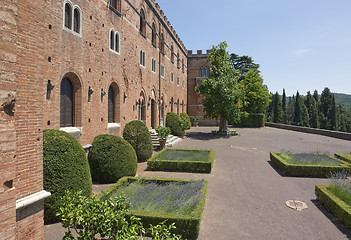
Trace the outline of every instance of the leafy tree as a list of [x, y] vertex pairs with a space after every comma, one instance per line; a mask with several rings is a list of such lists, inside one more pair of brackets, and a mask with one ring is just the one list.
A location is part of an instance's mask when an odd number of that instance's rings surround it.
[[320, 99], [320, 111], [323, 115], [321, 117], [321, 127], [325, 129], [333, 129], [332, 124], [332, 118], [334, 118], [335, 112], [334, 114], [333, 105], [333, 95], [330, 91], [330, 89], [326, 87], [321, 94]]
[[203, 79], [201, 85], [195, 89], [204, 96], [202, 101], [205, 113], [204, 117], [212, 119], [216, 119], [220, 118], [220, 122], [219, 131], [227, 131], [228, 121], [233, 122], [238, 122], [240, 118], [240, 104], [243, 94], [239, 87], [238, 82], [234, 75], [234, 70], [227, 51], [227, 42], [222, 42], [217, 46], [213, 46], [211, 52], [208, 57], [207, 61], [211, 63], [211, 72], [209, 77]]
[[310, 123], [311, 127], [315, 128], [319, 128], [320, 126], [318, 111], [318, 104], [316, 100], [314, 99], [316, 98], [312, 98], [311, 110], [310, 115]]
[[287, 106], [286, 97], [285, 88], [283, 88], [282, 103], [283, 119], [283, 123], [286, 124], [287, 122]]
[[338, 130], [337, 113], [337, 109], [335, 101], [335, 99], [334, 95], [332, 95], [332, 99], [330, 112], [329, 116], [331, 125], [330, 128], [332, 130]]
[[305, 104], [302, 104], [302, 123], [304, 127], [310, 127], [310, 122], [309, 124], [310, 119], [309, 115], [308, 110]]
[[319, 101], [319, 95], [317, 90], [315, 90], [313, 94], [313, 97], [318, 104]]
[[244, 80], [240, 82], [240, 86], [241, 86], [245, 93], [244, 100], [244, 105], [243, 110], [249, 113], [264, 113], [270, 101], [270, 97], [271, 97], [268, 91], [267, 86], [263, 84], [263, 79], [258, 71], [259, 70], [256, 70], [250, 69], [244, 77]]
[[273, 122], [276, 123], [282, 123], [283, 119], [282, 104], [280, 98], [280, 96], [278, 92], [276, 92], [273, 98], [274, 105], [273, 112]]
[[294, 123], [299, 126], [302, 126], [303, 124], [302, 106], [302, 101], [299, 93], [297, 90], [295, 106], [294, 111]]
[[289, 98], [289, 101], [287, 107], [287, 124], [292, 124], [294, 121], [294, 115], [295, 101], [295, 97], [293, 94], [293, 96]]
[[248, 56], [240, 56], [234, 53], [233, 52], [230, 56], [230, 59], [232, 63], [235, 70], [237, 70], [237, 74], [239, 75], [238, 81], [240, 82], [240, 81], [244, 80], [244, 76], [250, 71], [248, 70], [257, 70], [258, 72], [259, 64], [255, 64], [252, 58]]

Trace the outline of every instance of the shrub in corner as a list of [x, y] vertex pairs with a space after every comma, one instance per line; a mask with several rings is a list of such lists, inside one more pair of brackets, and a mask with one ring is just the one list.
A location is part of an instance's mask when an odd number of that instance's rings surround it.
[[180, 130], [179, 119], [180, 119], [178, 115], [172, 112], [168, 112], [166, 116], [166, 127], [169, 127], [171, 131], [172, 135], [180, 136]]
[[123, 138], [131, 144], [135, 151], [137, 156], [138, 162], [144, 162], [148, 160], [152, 155], [153, 148], [152, 141], [150, 133], [148, 129], [144, 123], [138, 120], [136, 120], [129, 122], [125, 127], [123, 133]]
[[48, 191], [52, 194], [44, 203], [44, 218], [45, 222], [56, 222], [60, 219], [55, 215], [61, 205], [61, 197], [64, 196], [66, 190], [70, 190], [72, 192], [81, 191], [85, 196], [89, 196], [92, 191], [92, 181], [88, 162], [85, 151], [78, 141], [73, 136], [66, 132], [51, 129], [49, 130], [44, 130], [43, 145], [43, 183], [44, 189]]
[[180, 117], [181, 119], [185, 119], [186, 121], [186, 130], [190, 130], [191, 128], [191, 122], [189, 117], [187, 113], [183, 112], [181, 114], [180, 112]]
[[101, 183], [113, 183], [117, 181], [121, 178], [125, 176], [135, 176], [137, 169], [137, 157], [135, 152], [132, 146], [125, 140], [120, 137], [111, 135], [100, 135], [95, 137], [88, 155], [89, 162], [93, 181]]

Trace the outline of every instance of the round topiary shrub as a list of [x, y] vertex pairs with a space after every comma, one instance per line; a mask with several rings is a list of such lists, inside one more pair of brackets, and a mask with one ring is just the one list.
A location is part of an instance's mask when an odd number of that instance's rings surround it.
[[136, 120], [129, 122], [125, 127], [123, 133], [123, 138], [131, 144], [135, 151], [137, 156], [138, 162], [144, 162], [146, 161], [152, 156], [153, 148], [152, 142], [151, 135], [148, 129], [144, 123], [138, 120]]
[[92, 178], [94, 182], [105, 183], [115, 183], [121, 178], [125, 176], [135, 176], [137, 169], [137, 157], [135, 152], [132, 146], [125, 140], [120, 137], [112, 135], [100, 135], [95, 137], [88, 155], [88, 158], [91, 170]]
[[186, 130], [187, 130], [191, 129], [191, 121], [187, 113], [183, 112], [181, 113], [180, 114], [180, 118], [185, 119], [187, 123], [187, 127]]
[[61, 197], [65, 195], [65, 191], [68, 190], [74, 192], [82, 190], [84, 195], [90, 196], [92, 191], [92, 181], [88, 162], [85, 151], [81, 145], [73, 136], [66, 132], [51, 129], [49, 130], [44, 130], [43, 145], [43, 183], [44, 189], [52, 194], [50, 197], [45, 200], [44, 207], [44, 218], [45, 222], [58, 222], [60, 219], [55, 215], [61, 205]]
[[180, 134], [179, 117], [178, 115], [172, 112], [168, 112], [166, 116], [166, 126], [170, 128], [172, 136], [173, 135], [179, 136]]

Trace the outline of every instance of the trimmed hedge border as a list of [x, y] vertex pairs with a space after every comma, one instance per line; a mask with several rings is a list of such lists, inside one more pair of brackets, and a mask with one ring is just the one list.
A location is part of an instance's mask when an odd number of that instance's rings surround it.
[[173, 151], [204, 151], [209, 152], [209, 157], [207, 161], [191, 161], [169, 160], [156, 160], [157, 156], [163, 153], [164, 152], [170, 150], [168, 149], [164, 149], [158, 153], [151, 158], [147, 161], [147, 169], [153, 171], [172, 171], [183, 172], [206, 173], [210, 173], [212, 169], [214, 162], [214, 158], [215, 152], [212, 150], [186, 149], [170, 149]]
[[339, 198], [332, 193], [332, 192], [328, 190], [328, 186], [324, 185], [316, 185], [315, 188], [315, 193], [319, 201], [333, 214], [343, 223], [349, 228], [351, 229], [351, 207]]
[[277, 152], [271, 152], [270, 154], [270, 158], [274, 165], [280, 169], [284, 174], [288, 176], [299, 177], [327, 177], [330, 173], [331, 172], [340, 172], [343, 170], [347, 170], [345, 171], [351, 172], [351, 165], [348, 163], [339, 159], [334, 159], [341, 163], [341, 166], [320, 166], [312, 165], [294, 164], [290, 164], [283, 159], [284, 158], [279, 157]]
[[[175, 223], [176, 229], [170, 231], [176, 234], [181, 234], [183, 238], [197, 238], [199, 234], [200, 228], [200, 223], [205, 203], [207, 191], [208, 182], [204, 180], [204, 185], [202, 189], [201, 189], [203, 196], [200, 202], [193, 211], [186, 215], [180, 215], [165, 213], [161, 213], [142, 211], [137, 211], [131, 210], [127, 215], [131, 216], [135, 216], [141, 219], [144, 227], [148, 228], [152, 223], [154, 226], [166, 220], [167, 220], [167, 224]], [[162, 178], [146, 178], [126, 177], [122, 177], [117, 183], [113, 185], [105, 191], [100, 194], [99, 198], [104, 199], [110, 198], [111, 194], [117, 189], [122, 186], [132, 181], [135, 181], [139, 179], [143, 179], [145, 181], [168, 182], [190, 182], [195, 180], [168, 179]]]
[[342, 160], [351, 164], [351, 154], [347, 153], [335, 153], [334, 155], [338, 158]]

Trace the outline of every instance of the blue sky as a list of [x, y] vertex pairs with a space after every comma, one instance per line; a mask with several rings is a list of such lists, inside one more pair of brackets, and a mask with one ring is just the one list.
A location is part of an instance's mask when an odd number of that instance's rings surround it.
[[251, 56], [256, 63], [260, 64], [260, 70], [266, 84], [271, 92], [281, 92], [284, 87], [288, 95], [296, 94], [297, 89], [304, 96], [308, 90], [313, 92], [316, 88], [320, 94], [324, 87], [329, 87], [332, 92], [351, 94], [351, 0], [345, 0], [245, 0], [215, 0], [155, 0], [158, 2], [188, 50], [206, 50], [223, 41], [227, 41], [229, 53], [234, 53]]

